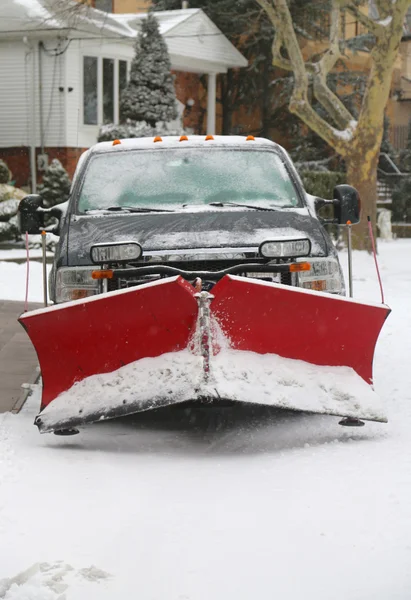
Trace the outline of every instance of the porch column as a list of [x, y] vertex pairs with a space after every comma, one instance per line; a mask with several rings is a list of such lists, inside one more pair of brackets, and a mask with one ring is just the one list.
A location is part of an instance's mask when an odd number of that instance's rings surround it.
[[208, 76], [207, 104], [207, 129], [206, 134], [215, 134], [216, 118], [216, 73], [209, 73]]

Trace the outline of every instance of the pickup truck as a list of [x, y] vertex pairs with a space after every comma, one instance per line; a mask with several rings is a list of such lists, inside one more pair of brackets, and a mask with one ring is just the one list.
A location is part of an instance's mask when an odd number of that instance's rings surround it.
[[[202, 289], [209, 291], [226, 273], [341, 295], [345, 294], [343, 275], [334, 246], [317, 213], [325, 204], [332, 204], [334, 211], [333, 223], [358, 223], [360, 210], [358, 192], [348, 185], [336, 186], [333, 201], [309, 197], [287, 152], [278, 144], [263, 138], [232, 136], [193, 136], [115, 140], [96, 144], [81, 156], [75, 174], [68, 203], [44, 210], [41, 195], [28, 195], [20, 204], [20, 228], [22, 232], [37, 233], [42, 230], [47, 212], [58, 218], [58, 224], [48, 229], [60, 236], [49, 281], [50, 298], [55, 303], [81, 299], [100, 293], [139, 285], [178, 273], [192, 283], [201, 278]], [[96, 264], [102, 268], [116, 267], [112, 279], [93, 279]], [[311, 269], [291, 273], [284, 266], [293, 261], [309, 261]]]
[[49, 284], [53, 306], [22, 314], [19, 319], [36, 349], [42, 373], [42, 403], [35, 422], [40, 431], [71, 435], [87, 423], [169, 406], [251, 403], [301, 411], [343, 416], [342, 425], [359, 426], [365, 419], [386, 422], [385, 412], [372, 387], [372, 359], [378, 335], [390, 309], [345, 298], [344, 282], [336, 250], [316, 211], [328, 203], [335, 214], [328, 220], [339, 224], [358, 223], [360, 206], [357, 190], [347, 185], [336, 186], [333, 201], [309, 197], [285, 149], [270, 141], [253, 137], [185, 136], [100, 142], [83, 154], [78, 164], [68, 203], [46, 210], [40, 196], [34, 194], [20, 201], [20, 230], [38, 234], [48, 213], [59, 220], [51, 229], [60, 236]]

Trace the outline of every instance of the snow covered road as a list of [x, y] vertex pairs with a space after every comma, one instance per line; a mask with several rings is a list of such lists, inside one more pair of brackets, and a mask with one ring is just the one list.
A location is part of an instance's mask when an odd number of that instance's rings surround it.
[[[411, 599], [411, 393], [409, 358], [411, 354], [411, 266], [409, 260], [411, 240], [380, 244], [380, 261], [387, 302], [393, 310], [384, 328], [377, 349], [374, 385], [387, 404], [389, 425], [370, 423], [358, 430], [339, 427], [337, 418], [253, 410], [200, 412], [194, 415], [177, 411], [92, 426], [74, 438], [39, 435], [32, 423], [38, 408], [38, 398], [32, 396], [21, 415], [0, 415], [0, 598], [7, 600], [107, 600], [131, 598], [142, 600], [241, 600], [278, 598], [282, 600], [407, 600]], [[371, 256], [356, 253], [354, 259], [354, 291], [357, 298], [378, 301], [379, 291]], [[15, 581], [9, 580], [32, 566], [32, 570]]]

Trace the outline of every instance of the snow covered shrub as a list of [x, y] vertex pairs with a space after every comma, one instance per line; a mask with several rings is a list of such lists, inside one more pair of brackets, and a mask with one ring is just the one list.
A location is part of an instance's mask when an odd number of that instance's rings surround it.
[[0, 184], [7, 184], [11, 179], [11, 173], [7, 165], [4, 161], [0, 159]]
[[171, 123], [161, 122], [156, 123], [154, 130], [154, 135], [165, 136], [178, 136], [189, 133], [189, 132], [184, 129], [181, 123], [181, 127], [176, 120]]
[[44, 206], [48, 208], [64, 202], [68, 199], [71, 185], [71, 182], [68, 174], [58, 159], [53, 159], [43, 175], [43, 183], [38, 187], [38, 191], [44, 199]]
[[[28, 244], [30, 249], [42, 249], [42, 234], [32, 234], [28, 236]], [[57, 236], [47, 231], [46, 236], [46, 249], [49, 251], [54, 252], [57, 244], [58, 244], [60, 238]]]
[[2, 160], [0, 160], [0, 241], [8, 241], [18, 239], [19, 233], [17, 223], [17, 213], [20, 200], [26, 196], [26, 193], [18, 188], [16, 188], [8, 183], [11, 178], [11, 173], [6, 163]]
[[153, 127], [160, 121], [168, 122], [173, 120], [177, 117], [176, 98], [173, 77], [171, 73], [171, 64], [166, 44], [160, 33], [157, 18], [151, 13], [142, 22], [141, 30], [137, 37], [135, 48], [136, 53], [131, 65], [130, 80], [122, 93], [120, 106], [122, 119], [129, 119], [136, 122], [145, 121]]
[[405, 177], [401, 182], [394, 190], [392, 194], [392, 221], [394, 222], [411, 223], [411, 173], [410, 176]]
[[[341, 172], [323, 171], [300, 171], [300, 175], [307, 193], [324, 199], [333, 199], [333, 191], [335, 186], [346, 183], [346, 174]], [[330, 235], [340, 246], [341, 240], [339, 242], [340, 233], [339, 228], [334, 225], [324, 225]], [[330, 219], [334, 217], [334, 211], [332, 206], [326, 206], [321, 208], [319, 214], [321, 218]]]
[[12, 240], [17, 238], [19, 234], [17, 223], [17, 216], [16, 218], [19, 202], [19, 200], [15, 199], [3, 200], [5, 201], [0, 202], [0, 241], [5, 241]]
[[411, 119], [408, 126], [408, 135], [406, 147], [400, 151], [399, 165], [401, 171], [407, 173], [407, 175], [399, 180], [392, 191], [392, 222], [411, 223]]
[[326, 199], [333, 199], [333, 191], [335, 186], [346, 183], [346, 174], [341, 172], [323, 171], [319, 172], [313, 171], [302, 171], [300, 174], [306, 191], [311, 195]]
[[112, 141], [116, 139], [134, 138], [149, 137], [153, 137], [157, 135], [170, 136], [176, 135], [177, 136], [181, 135], [185, 132], [182, 126], [178, 127], [175, 123], [169, 124], [171, 123], [157, 122], [154, 128], [144, 121], [136, 122], [128, 120], [125, 124], [118, 125], [116, 124], [107, 124], [102, 126], [99, 131], [98, 142], [108, 141]]
[[107, 141], [111, 141], [115, 139], [149, 137], [154, 134], [154, 129], [144, 121], [134, 122], [129, 120], [125, 123], [120, 125], [114, 124], [109, 124], [103, 125], [100, 129], [98, 139], [99, 142]]

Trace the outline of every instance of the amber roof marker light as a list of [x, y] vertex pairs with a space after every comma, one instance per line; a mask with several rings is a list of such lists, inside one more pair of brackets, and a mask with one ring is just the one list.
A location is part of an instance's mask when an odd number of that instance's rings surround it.
[[161, 137], [159, 136], [155, 136], [153, 141], [154, 143], [161, 142], [163, 141]]
[[207, 136], [206, 134], [205, 141], [214, 141], [214, 136], [210, 134], [208, 134]]
[[122, 142], [118, 139], [114, 139], [116, 140], [113, 140], [112, 145], [114, 146], [122, 144], [120, 143]]
[[253, 135], [249, 135], [246, 137], [246, 141], [255, 141], [255, 137]]

